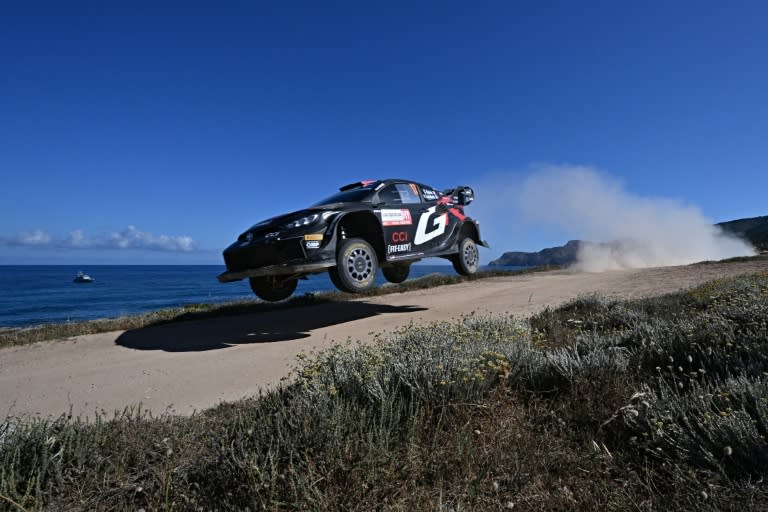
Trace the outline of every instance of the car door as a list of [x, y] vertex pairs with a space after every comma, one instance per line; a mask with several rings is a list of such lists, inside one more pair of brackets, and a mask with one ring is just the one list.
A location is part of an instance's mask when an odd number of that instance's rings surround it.
[[379, 192], [379, 203], [387, 260], [391, 261], [401, 259], [424, 256], [437, 252], [444, 247], [450, 234], [452, 221], [445, 207], [439, 203], [439, 194], [432, 189], [412, 183], [392, 183]]
[[379, 191], [377, 204], [381, 207], [376, 212], [380, 217], [384, 239], [386, 257], [388, 261], [411, 258], [417, 255], [413, 242], [418, 216], [423, 208], [419, 190], [416, 186], [406, 183], [391, 183]]

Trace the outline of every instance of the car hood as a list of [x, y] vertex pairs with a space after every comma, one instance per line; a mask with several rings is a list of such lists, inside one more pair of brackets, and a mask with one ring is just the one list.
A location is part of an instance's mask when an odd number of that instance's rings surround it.
[[324, 206], [300, 210], [270, 218], [255, 224], [249, 228], [246, 232], [254, 231], [258, 231], [266, 229], [281, 228], [291, 222], [300, 218], [330, 210], [331, 208]]

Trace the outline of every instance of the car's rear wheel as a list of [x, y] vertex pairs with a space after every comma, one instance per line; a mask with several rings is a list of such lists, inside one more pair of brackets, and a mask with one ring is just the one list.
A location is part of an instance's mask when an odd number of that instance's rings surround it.
[[342, 241], [337, 253], [337, 266], [329, 270], [330, 277], [335, 286], [344, 292], [359, 293], [368, 290], [375, 286], [375, 281], [378, 264], [377, 256], [371, 245], [361, 238], [353, 238]]
[[476, 273], [479, 267], [479, 252], [476, 244], [473, 239], [466, 237], [468, 238], [463, 238], [459, 244], [459, 253], [453, 257], [452, 261], [455, 271], [461, 275], [470, 275]]
[[391, 266], [383, 267], [382, 270], [383, 274], [387, 281], [391, 283], [398, 284], [404, 282], [408, 278], [410, 270], [410, 265], [404, 264], [396, 264]]
[[263, 300], [273, 302], [284, 300], [293, 294], [297, 287], [298, 280], [296, 278], [288, 279], [284, 279], [274, 276], [261, 276], [259, 277], [251, 277], [249, 281], [251, 289], [257, 296]]

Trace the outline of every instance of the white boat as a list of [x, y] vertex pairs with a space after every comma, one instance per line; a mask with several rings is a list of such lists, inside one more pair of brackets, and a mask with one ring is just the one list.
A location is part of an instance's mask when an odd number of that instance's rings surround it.
[[78, 283], [90, 283], [95, 281], [95, 279], [81, 271], [80, 270], [74, 279], [73, 282]]

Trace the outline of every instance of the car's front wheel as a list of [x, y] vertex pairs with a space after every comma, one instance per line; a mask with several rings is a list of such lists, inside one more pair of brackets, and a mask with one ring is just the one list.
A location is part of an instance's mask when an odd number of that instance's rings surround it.
[[265, 301], [274, 302], [283, 300], [289, 297], [296, 290], [297, 286], [298, 280], [294, 278], [290, 279], [283, 279], [273, 276], [262, 276], [258, 277], [251, 277], [249, 281], [252, 291], [260, 298]]
[[468, 238], [463, 238], [459, 244], [459, 251], [457, 255], [453, 256], [452, 261], [455, 271], [461, 275], [470, 275], [476, 273], [479, 267], [479, 252], [476, 244], [473, 239], [466, 237]]
[[344, 292], [359, 293], [374, 288], [378, 262], [376, 253], [370, 244], [361, 238], [350, 238], [342, 242], [337, 253], [337, 266], [329, 270], [330, 277], [335, 286]]
[[404, 264], [397, 264], [389, 266], [382, 268], [382, 272], [387, 281], [391, 283], [398, 284], [404, 282], [408, 278], [410, 270], [410, 265]]

